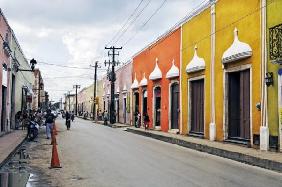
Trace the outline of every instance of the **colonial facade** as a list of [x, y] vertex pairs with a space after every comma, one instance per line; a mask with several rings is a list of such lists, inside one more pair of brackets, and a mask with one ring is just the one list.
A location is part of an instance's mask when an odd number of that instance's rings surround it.
[[267, 95], [267, 109], [266, 113], [268, 116], [268, 122], [266, 126], [269, 130], [269, 144], [270, 148], [275, 150], [280, 149], [281, 152], [282, 150], [282, 94], [281, 90], [282, 86], [282, 70], [281, 66], [282, 62], [282, 14], [280, 13], [282, 8], [282, 1], [276, 0], [269, 0], [265, 1], [267, 5], [265, 9], [266, 28], [265, 32], [267, 33], [266, 40], [266, 49], [267, 53], [265, 57], [267, 62], [265, 78], [268, 80]]
[[[180, 124], [179, 88], [180, 49], [181, 29], [179, 26], [170, 30], [154, 42], [138, 53], [133, 57], [132, 74], [132, 83], [131, 87], [132, 91], [132, 123], [136, 126], [143, 126], [143, 118], [146, 113], [150, 118], [149, 128], [161, 130], [166, 132], [168, 131], [179, 132]], [[138, 112], [141, 116], [141, 120], [138, 120]], [[141, 124], [135, 124], [139, 122]]]

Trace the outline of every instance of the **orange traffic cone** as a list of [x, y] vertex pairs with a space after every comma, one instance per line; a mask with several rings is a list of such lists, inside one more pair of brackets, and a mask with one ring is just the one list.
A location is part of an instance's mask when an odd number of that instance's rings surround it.
[[53, 127], [54, 131], [54, 134], [57, 135], [57, 131], [55, 123], [54, 123]]
[[56, 144], [57, 146], [56, 137], [54, 131], [55, 130], [52, 130], [51, 137], [51, 144], [50, 145]]
[[57, 145], [55, 144], [53, 144], [52, 153], [51, 164], [50, 169], [55, 168], [61, 168], [60, 163], [60, 162], [57, 150]]

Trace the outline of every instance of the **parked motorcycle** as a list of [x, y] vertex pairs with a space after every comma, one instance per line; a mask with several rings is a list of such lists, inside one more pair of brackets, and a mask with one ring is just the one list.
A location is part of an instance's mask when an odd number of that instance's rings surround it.
[[39, 130], [39, 126], [38, 123], [37, 123], [34, 121], [30, 121], [28, 125], [28, 139], [31, 141], [35, 139], [38, 135]]

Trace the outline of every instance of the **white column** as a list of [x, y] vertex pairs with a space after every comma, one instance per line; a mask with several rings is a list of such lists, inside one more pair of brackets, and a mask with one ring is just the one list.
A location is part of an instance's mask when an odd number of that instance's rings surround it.
[[262, 121], [260, 129], [260, 150], [268, 151], [269, 147], [269, 133], [268, 124], [267, 97], [267, 87], [265, 83], [265, 74], [267, 71], [267, 59], [266, 40], [266, 0], [262, 0], [261, 3], [261, 87], [262, 93], [261, 106], [262, 104], [261, 111], [261, 115]]
[[214, 73], [215, 55], [215, 2], [214, 0], [210, 0], [212, 4], [211, 9], [211, 54], [210, 75], [211, 76], [210, 80], [211, 92], [210, 90], [211, 104], [211, 112], [209, 128], [209, 138], [212, 142], [213, 141], [216, 139], [216, 134], [215, 115], [215, 95], [214, 90], [215, 92], [214, 77]]

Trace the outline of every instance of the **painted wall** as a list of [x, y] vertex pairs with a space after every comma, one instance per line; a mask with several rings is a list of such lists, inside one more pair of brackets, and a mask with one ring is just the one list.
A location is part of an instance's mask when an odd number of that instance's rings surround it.
[[[130, 110], [125, 110], [126, 112], [124, 113], [124, 104], [123, 100], [126, 99], [126, 103], [130, 102], [131, 101], [127, 98], [130, 94], [131, 79], [132, 71], [132, 64], [130, 61], [129, 63], [123, 66], [122, 66], [117, 70], [116, 71], [116, 78], [117, 78], [115, 86], [115, 93], [118, 94], [117, 98], [119, 101], [119, 123], [123, 123], [126, 122], [126, 124], [130, 124]], [[125, 87], [125, 91], [124, 89]], [[126, 109], [126, 105], [125, 108]]]
[[[189, 122], [189, 111], [192, 109], [189, 109], [189, 96], [188, 79], [195, 78], [200, 76], [204, 76], [204, 85], [205, 89], [204, 98], [204, 122], [204, 133], [205, 137], [208, 137], [210, 118], [210, 66], [211, 50], [210, 37], [209, 37], [211, 30], [211, 24], [210, 7], [194, 17], [189, 21], [183, 24], [182, 29], [182, 62], [181, 81], [182, 103], [182, 129], [181, 134], [187, 134], [191, 125]], [[197, 53], [199, 57], [205, 59], [205, 70], [197, 72], [186, 74], [186, 67], [192, 59], [194, 55], [194, 48], [197, 44]]]
[[[10, 118], [9, 120], [10, 113], [9, 115], [10, 109], [10, 101], [9, 103], [10, 98], [9, 96], [10, 88], [9, 83], [10, 85], [10, 75], [9, 77], [10, 72], [8, 70], [7, 72], [7, 82], [6, 97], [6, 101], [5, 106], [6, 104], [6, 109], [5, 113], [6, 113], [4, 121], [5, 124], [4, 125], [2, 129], [0, 126], [0, 133], [1, 135], [1, 131], [9, 131], [10, 127], [9, 128]], [[4, 40], [7, 39], [10, 46], [11, 38], [11, 30], [6, 19], [3, 14], [1, 8], [0, 10], [0, 33]], [[4, 51], [3, 46], [1, 45], [0, 50], [0, 65], [1, 63], [0, 72], [0, 81], [2, 84], [3, 80], [3, 74], [2, 76], [3, 69], [3, 65], [4, 63], [7, 64], [7, 67], [10, 67], [10, 60], [9, 55], [7, 55]], [[2, 102], [3, 99], [2, 94], [2, 85], [0, 88], [0, 115], [2, 112], [2, 107], [3, 109]], [[1, 114], [0, 116], [0, 123], [1, 121]], [[1, 43], [2, 45], [2, 41], [3, 42], [1, 38]], [[6, 39], [6, 35], [7, 33], [7, 37]]]
[[[15, 113], [16, 113], [22, 109], [22, 90], [23, 86], [25, 86], [29, 88], [30, 92], [32, 92], [32, 85], [34, 82], [34, 75], [32, 72], [18, 71], [19, 72], [14, 72], [15, 80], [15, 101], [14, 105], [15, 109]], [[13, 33], [12, 37], [11, 48], [13, 56], [17, 59], [18, 63], [20, 64], [19, 68], [22, 69], [30, 69], [29, 63], [28, 62], [25, 57], [19, 44], [17, 41], [16, 37]]]
[[[268, 87], [268, 119], [269, 131], [270, 135], [274, 136], [278, 136], [279, 134], [278, 123], [279, 125], [278, 118], [278, 78], [277, 73], [279, 68], [281, 68], [281, 66], [277, 64], [273, 64], [270, 60], [269, 55], [268, 56], [268, 72], [273, 72], [274, 76], [273, 75], [274, 83], [272, 86]], [[267, 48], [269, 53], [269, 28], [282, 24], [282, 16], [281, 12], [282, 8], [282, 1], [280, 0], [267, 0]]]
[[[139, 99], [140, 103], [139, 107], [139, 111], [141, 111], [142, 101], [142, 90], [147, 88], [148, 97], [147, 104], [148, 108], [147, 109], [150, 121], [149, 127], [153, 129], [153, 88], [158, 85], [161, 86], [161, 130], [165, 132], [169, 130], [169, 86], [170, 80], [165, 78], [166, 74], [171, 67], [171, 63], [174, 58], [175, 64], [179, 69], [180, 59], [180, 45], [181, 29], [179, 28], [173, 32], [157, 41], [153, 44], [149, 46], [134, 57], [133, 58], [132, 83], [133, 82], [135, 74], [139, 83], [143, 78], [143, 72], [148, 80], [148, 86], [145, 88], [139, 88]], [[159, 61], [158, 63], [159, 67], [162, 72], [162, 79], [157, 81], [153, 81], [149, 80], [150, 73], [154, 70], [155, 66], [155, 60], [157, 57]], [[133, 112], [134, 103], [132, 106], [132, 110]]]
[[230, 47], [234, 39], [233, 31], [236, 26], [239, 32], [239, 40], [248, 44], [252, 47], [253, 55], [249, 58], [236, 62], [231, 63], [228, 67], [240, 66], [246, 64], [251, 64], [251, 125], [253, 134], [259, 134], [261, 119], [261, 112], [256, 109], [256, 103], [259, 103], [261, 99], [261, 86], [260, 82], [261, 78], [260, 65], [260, 54], [261, 56], [260, 47], [260, 0], [244, 1], [246, 0], [231, 0], [227, 1], [218, 1], [216, 4], [216, 45], [215, 68], [215, 96], [216, 128], [216, 140], [224, 140], [224, 109], [224, 105], [225, 97], [224, 99], [223, 77], [222, 56], [225, 51]]

